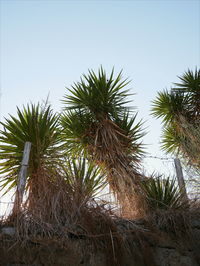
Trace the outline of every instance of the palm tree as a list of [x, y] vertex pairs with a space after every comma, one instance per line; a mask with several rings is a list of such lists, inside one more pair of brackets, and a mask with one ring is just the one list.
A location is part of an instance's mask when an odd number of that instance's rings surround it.
[[127, 107], [127, 96], [130, 96], [129, 91], [123, 88], [129, 83], [127, 80], [122, 80], [122, 71], [114, 79], [114, 69], [108, 77], [101, 66], [97, 74], [91, 70], [88, 75], [84, 75], [79, 82], [75, 83], [69, 90], [70, 94], [65, 95], [63, 102], [65, 104], [64, 109], [64, 113], [61, 119], [63, 130], [62, 135], [67, 144], [67, 148], [69, 153], [74, 156], [81, 154], [96, 162], [100, 166], [106, 169], [107, 173], [107, 178], [111, 188], [116, 194], [121, 202], [125, 202], [125, 198], [134, 194], [134, 190], [140, 179], [140, 173], [136, 170], [139, 166], [140, 158], [143, 153], [143, 148], [140, 140], [144, 133], [141, 129], [142, 124], [141, 121], [136, 124], [136, 114], [133, 115], [130, 107]]
[[158, 118], [162, 118], [163, 126], [162, 147], [165, 151], [176, 154], [180, 154], [194, 163], [200, 166], [200, 162], [199, 158], [200, 154], [194, 151], [195, 144], [197, 136], [199, 131], [200, 125], [200, 70], [193, 71], [189, 70], [180, 77], [179, 76], [180, 82], [175, 84], [175, 86], [169, 91], [166, 90], [162, 92], [159, 92], [157, 97], [153, 103], [152, 114]]
[[42, 173], [52, 172], [57, 166], [60, 155], [59, 144], [59, 129], [58, 125], [59, 119], [57, 115], [53, 113], [50, 106], [41, 107], [40, 105], [29, 104], [21, 110], [17, 107], [17, 117], [10, 115], [10, 117], [5, 119], [4, 124], [2, 121], [3, 130], [0, 131], [0, 159], [1, 189], [7, 188], [6, 192], [17, 185], [17, 180], [22, 158], [25, 141], [28, 141], [32, 143], [29, 162], [27, 181], [27, 189], [29, 192], [29, 204], [30, 208], [33, 208], [33, 203], [39, 196], [39, 188], [43, 177]]

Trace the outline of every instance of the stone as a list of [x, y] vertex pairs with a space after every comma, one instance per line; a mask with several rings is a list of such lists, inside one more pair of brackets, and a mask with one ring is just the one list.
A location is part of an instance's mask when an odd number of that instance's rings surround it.
[[1, 228], [1, 233], [5, 235], [7, 235], [14, 236], [16, 232], [15, 229], [16, 228], [10, 227], [5, 227]]

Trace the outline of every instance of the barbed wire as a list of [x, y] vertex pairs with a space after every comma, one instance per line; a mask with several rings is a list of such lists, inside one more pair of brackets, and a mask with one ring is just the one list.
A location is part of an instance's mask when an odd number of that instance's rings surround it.
[[150, 158], [164, 160], [173, 161], [174, 159], [175, 158], [164, 157], [154, 156], [148, 155], [150, 156], [143, 156], [143, 158]]

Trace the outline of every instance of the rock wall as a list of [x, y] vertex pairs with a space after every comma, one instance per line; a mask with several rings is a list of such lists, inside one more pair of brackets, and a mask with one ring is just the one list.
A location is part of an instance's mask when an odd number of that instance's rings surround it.
[[[131, 221], [118, 220], [117, 224], [119, 231], [122, 232], [123, 239], [120, 239], [122, 248], [118, 249], [113, 246], [113, 250], [106, 251], [105, 244], [102, 239], [102, 248], [100, 241], [96, 247], [91, 237], [81, 238], [70, 235], [68, 239], [61, 243], [57, 237], [53, 237], [49, 238], [40, 236], [25, 241], [16, 241], [15, 233], [15, 229], [11, 227], [2, 227], [0, 232], [0, 266], [17, 266], [21, 265], [34, 266], [49, 266], [53, 265], [60, 266], [102, 266], [107, 265], [112, 266], [116, 265], [125, 266], [196, 266], [200, 265], [200, 221], [196, 220], [192, 222], [192, 233], [191, 238], [176, 238], [165, 232], [156, 231], [146, 227], [145, 223], [135, 221]], [[115, 240], [113, 235], [113, 242]]]

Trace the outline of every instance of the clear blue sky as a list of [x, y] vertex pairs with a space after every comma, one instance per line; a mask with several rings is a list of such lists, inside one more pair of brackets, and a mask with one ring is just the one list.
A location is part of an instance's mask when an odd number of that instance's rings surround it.
[[37, 102], [45, 99], [50, 91], [50, 100], [55, 111], [61, 110], [61, 100], [66, 91], [65, 87], [69, 87], [74, 81], [78, 81], [81, 75], [91, 68], [97, 70], [101, 64], [109, 72], [114, 65], [117, 72], [123, 68], [124, 78], [128, 77], [132, 80], [130, 84], [131, 92], [137, 94], [132, 97], [134, 105], [138, 107], [139, 117], [146, 120], [145, 126], [149, 132], [144, 139], [145, 144], [149, 144], [148, 150], [153, 156], [162, 154], [159, 150], [159, 140], [161, 132], [160, 121], [150, 117], [151, 101], [155, 98], [157, 91], [170, 87], [171, 83], [177, 81], [177, 75], [180, 75], [189, 68], [193, 69], [200, 66], [200, 2], [191, 0], [167, 1], [162, 0], [154, 1], [78, 1], [58, 0], [32, 1], [6, 0], [1, 2], [1, 88], [2, 92], [1, 105], [1, 120], [9, 114], [15, 114], [16, 105], [20, 107], [30, 101]]

